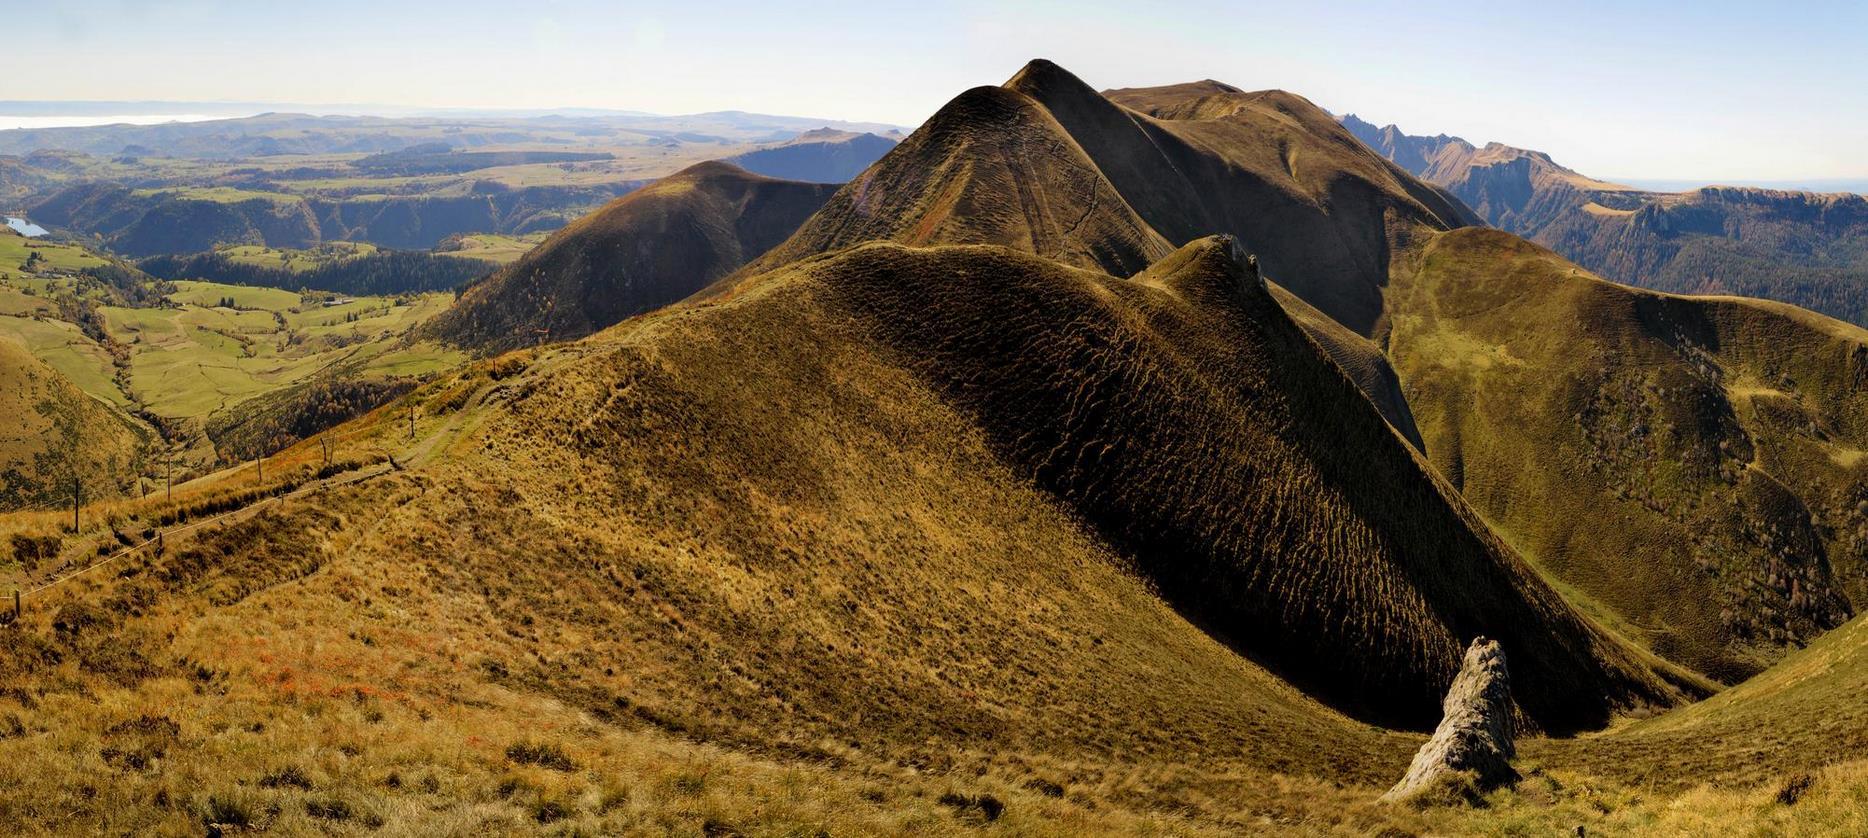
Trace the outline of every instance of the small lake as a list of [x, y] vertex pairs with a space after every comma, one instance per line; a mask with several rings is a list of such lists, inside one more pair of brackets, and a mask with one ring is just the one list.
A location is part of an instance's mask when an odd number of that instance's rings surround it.
[[46, 235], [49, 231], [22, 218], [8, 217], [4, 218], [6, 225], [22, 235], [28, 237], [34, 237]]

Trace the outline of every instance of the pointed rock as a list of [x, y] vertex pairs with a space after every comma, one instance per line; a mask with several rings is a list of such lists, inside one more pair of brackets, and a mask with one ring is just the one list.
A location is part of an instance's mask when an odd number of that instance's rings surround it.
[[1519, 775], [1509, 762], [1515, 756], [1509, 676], [1502, 647], [1496, 642], [1479, 636], [1472, 643], [1443, 703], [1444, 716], [1432, 737], [1417, 753], [1405, 777], [1381, 798], [1386, 801], [1412, 800], [1436, 791], [1481, 792], [1518, 781]]

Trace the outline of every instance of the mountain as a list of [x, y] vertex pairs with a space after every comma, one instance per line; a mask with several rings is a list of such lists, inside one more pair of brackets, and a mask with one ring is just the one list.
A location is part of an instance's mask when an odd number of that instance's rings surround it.
[[[1096, 93], [1053, 65], [1035, 61], [1004, 87], [970, 90], [834, 198], [791, 239], [744, 273], [881, 237], [909, 244], [991, 242], [1124, 276], [1177, 238], [1176, 225], [1205, 225], [1231, 233], [1298, 302], [1289, 311], [1357, 382], [1401, 434], [1412, 437], [1476, 508], [1536, 564], [1590, 600], [1597, 613], [1677, 660], [1728, 681], [1746, 676], [1857, 611], [1854, 568], [1859, 550], [1848, 487], [1860, 479], [1850, 450], [1868, 447], [1849, 416], [1856, 336], [1814, 317], [1723, 335], [1697, 330], [1690, 341], [1628, 315], [1608, 319], [1593, 300], [1619, 300], [1614, 311], [1641, 310], [1627, 289], [1591, 277], [1547, 289], [1536, 315], [1486, 321], [1480, 336], [1454, 312], [1491, 310], [1492, 284], [1421, 282], [1420, 260], [1444, 242], [1488, 242], [1459, 232], [1469, 211], [1369, 151], [1323, 110], [1282, 92], [1247, 93], [1217, 82]], [[1682, 381], [1746, 377], [1773, 381], [1785, 372], [1770, 347], [1787, 339], [1822, 348], [1800, 380], [1825, 382], [1789, 398], [1813, 400], [1782, 421], [1717, 421], [1715, 416], [1747, 414], [1749, 402], [1710, 384], [1682, 387]], [[1523, 377], [1474, 378], [1455, 362], [1478, 350], [1522, 357], [1532, 348], [1603, 346], [1596, 354], [1549, 352], [1522, 366]], [[1647, 473], [1633, 449], [1610, 454], [1629, 434], [1647, 444], [1661, 430], [1669, 435], [1655, 455], [1709, 458], [1699, 471]], [[1590, 374], [1607, 374], [1624, 387], [1652, 374], [1656, 406], [1594, 403], [1626, 396]], [[1793, 419], [1808, 411], [1836, 447], [1833, 458], [1804, 444]], [[1639, 523], [1604, 529], [1593, 515], [1552, 513], [1572, 506], [1625, 511]], [[1635, 580], [1614, 571], [1614, 558], [1632, 554], [1663, 575]], [[1638, 326], [1671, 349], [1616, 350]], [[1487, 160], [1498, 155], [1452, 144], [1433, 152], [1436, 159]], [[1741, 443], [1767, 452], [1754, 468], [1732, 460]], [[1575, 332], [1568, 344], [1550, 344], [1554, 322]], [[1657, 430], [1650, 409], [1683, 417]], [[1495, 265], [1515, 265], [1508, 248], [1495, 248]], [[1562, 398], [1527, 399], [1559, 383]], [[1700, 351], [1723, 353], [1717, 373]], [[1058, 149], [1046, 156], [1020, 153], [1031, 146]], [[1551, 170], [1542, 176], [1575, 184], [1575, 177]], [[1541, 503], [1521, 500], [1534, 485]]]
[[[522, 347], [458, 367], [267, 461], [279, 500], [255, 505], [257, 473], [226, 470], [117, 513], [196, 526], [203, 510], [239, 512], [74, 586], [36, 594], [0, 649], [0, 800], [24, 827], [96, 832], [279, 831], [881, 834], [1455, 834], [1683, 832], [1859, 825], [1868, 658], [1856, 597], [1868, 346], [1860, 329], [1776, 302], [1680, 297], [1613, 284], [1514, 234], [1478, 226], [1470, 208], [1379, 155], [1302, 97], [1208, 82], [1101, 93], [1041, 60], [1000, 86], [967, 90], [852, 182], [816, 190], [789, 237], [760, 256], [690, 231], [738, 229], [767, 180], [709, 163], [582, 222], [631, 232], [624, 252], [668, 253], [726, 275], [687, 301], [617, 318], [591, 316], [598, 236], [570, 229], [476, 300], [492, 342], [567, 317], [584, 339]], [[1504, 650], [1524, 782], [1489, 794], [1452, 783], [1439, 806], [1378, 804], [1433, 725], [1464, 648], [1481, 635]], [[0, 519], [38, 533], [41, 518]]]
[[785, 143], [739, 154], [726, 159], [731, 163], [753, 173], [776, 178], [815, 183], [844, 183], [855, 177], [895, 146], [897, 140], [870, 133], [858, 133], [825, 127], [805, 132]]
[[1592, 179], [1556, 164], [1547, 154], [1491, 143], [1479, 149], [1457, 137], [1409, 137], [1393, 125], [1377, 128], [1351, 114], [1341, 120], [1357, 137], [1411, 172], [1450, 190], [1491, 224], [1535, 241], [1608, 278], [1646, 288], [1677, 293], [1746, 295], [1787, 302], [1860, 325], [1868, 325], [1868, 199], [1852, 193], [1825, 194], [1752, 187], [1714, 186], [1678, 193], [1651, 191]]
[[694, 165], [617, 200], [559, 232], [520, 259], [464, 290], [455, 306], [428, 324], [427, 332], [461, 346], [487, 352], [580, 337], [635, 315], [682, 299], [776, 245], [823, 204], [834, 187], [761, 177], [722, 162]]
[[791, 240], [759, 262], [766, 266], [876, 238], [912, 245], [936, 241], [996, 243], [1119, 275], [1131, 274], [1176, 245], [1213, 232], [1232, 234], [1259, 259], [1266, 274], [1355, 332], [1367, 334], [1378, 315], [1390, 236], [1417, 225], [1440, 226], [1474, 220], [1459, 204], [1367, 150], [1318, 108], [1286, 93], [1221, 94], [1207, 103], [1212, 119], [1157, 119], [1122, 106], [1127, 101], [1145, 107], [1146, 91], [1116, 91], [1107, 99], [1055, 64], [1035, 60], [1004, 86], [968, 90], [838, 195]]
[[150, 432], [105, 404], [83, 393], [76, 385], [11, 340], [0, 338], [0, 414], [10, 418], [0, 434], [0, 509], [70, 506], [73, 477], [77, 477], [86, 500], [113, 498], [132, 490], [152, 439]]

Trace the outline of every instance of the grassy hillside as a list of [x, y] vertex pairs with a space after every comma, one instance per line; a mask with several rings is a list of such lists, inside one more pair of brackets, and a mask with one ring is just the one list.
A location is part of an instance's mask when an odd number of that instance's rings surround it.
[[1603, 282], [1551, 253], [1505, 233], [1474, 229], [1446, 234], [1429, 244], [1393, 285], [1390, 350], [1433, 462], [1511, 542], [1551, 573], [1627, 618], [1625, 628], [1664, 654], [1729, 681], [1744, 677], [1853, 615], [1868, 594], [1868, 354], [1868, 332], [1779, 304], [1724, 298], [1676, 298]]
[[[663, 310], [582, 342], [500, 357], [436, 381], [339, 431], [341, 452], [394, 454], [407, 470], [309, 495], [38, 600], [0, 661], [8, 683], [31, 685], [32, 707], [0, 698], [29, 734], [0, 740], [21, 794], [9, 797], [9, 818], [128, 829], [223, 820], [287, 825], [324, 817], [497, 831], [544, 823], [614, 831], [653, 817], [757, 826], [779, 818], [908, 818], [931, 829], [986, 827], [989, 796], [997, 828], [1236, 830], [1258, 827], [1365, 830], [1390, 819], [1368, 803], [1419, 740], [1356, 722], [1286, 684], [1266, 663], [1364, 715], [1383, 711], [1359, 698], [1385, 695], [1410, 726], [1426, 725], [1466, 633], [1490, 632], [1519, 650], [1522, 709], [1546, 728], [1592, 723], [1612, 709], [1674, 700], [1639, 657], [1580, 621], [1435, 480], [1218, 239], [1187, 247], [1132, 283], [1000, 250], [867, 247], [746, 283], [723, 302]], [[840, 815], [748, 803], [797, 770], [833, 772], [831, 797], [870, 795]], [[108, 770], [111, 791], [86, 800], [74, 778]], [[307, 442], [273, 460], [282, 475], [320, 450]], [[659, 774], [655, 753], [697, 762]], [[407, 408], [420, 416], [417, 441], [402, 441]]]
[[89, 499], [109, 498], [133, 491], [153, 434], [106, 404], [91, 397], [52, 368], [38, 360], [17, 343], [0, 336], [0, 414], [9, 418], [0, 434], [0, 509], [55, 506], [71, 503], [72, 482], [75, 477]]
[[353, 297], [186, 280], [160, 284], [146, 279], [135, 289], [155, 298], [135, 306], [91, 280], [37, 277], [0, 281], [0, 300], [19, 303], [0, 318], [0, 338], [13, 341], [91, 397], [161, 424], [174, 444], [187, 451], [182, 460], [201, 464], [220, 458], [243, 459], [273, 451], [335, 421], [352, 416], [413, 385], [414, 381], [457, 364], [466, 356], [431, 342], [406, 341], [409, 331], [450, 304], [450, 296]]
[[466, 289], [454, 307], [433, 321], [427, 333], [460, 346], [486, 352], [581, 337], [632, 316], [684, 298], [779, 243], [822, 205], [831, 187], [755, 176], [725, 163], [711, 162], [693, 166], [618, 200], [565, 229], [503, 269]]

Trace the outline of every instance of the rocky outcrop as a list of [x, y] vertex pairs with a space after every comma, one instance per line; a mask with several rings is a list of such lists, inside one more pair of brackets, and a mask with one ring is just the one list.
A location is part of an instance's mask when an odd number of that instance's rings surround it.
[[1496, 642], [1480, 636], [1473, 641], [1443, 702], [1444, 716], [1432, 737], [1417, 753], [1405, 777], [1381, 798], [1387, 801], [1410, 801], [1440, 790], [1465, 791], [1484, 791], [1517, 781], [1519, 775], [1509, 762], [1515, 756], [1509, 676], [1502, 647]]

